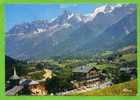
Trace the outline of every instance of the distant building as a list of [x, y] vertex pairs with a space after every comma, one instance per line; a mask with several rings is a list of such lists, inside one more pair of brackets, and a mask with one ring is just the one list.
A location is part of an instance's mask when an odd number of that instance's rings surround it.
[[132, 72], [136, 71], [136, 67], [121, 67], [120, 70], [120, 72], [132, 73]]
[[131, 80], [136, 79], [137, 75], [137, 70], [135, 66], [130, 66], [132, 67], [128, 66], [130, 67], [122, 66], [124, 67], [120, 67], [120, 72], [125, 73], [131, 76], [130, 77]]
[[95, 83], [99, 83], [100, 81], [100, 76], [98, 71], [99, 70], [94, 67], [84, 66], [79, 66], [81, 67], [77, 67], [73, 69], [73, 79], [75, 80], [72, 81], [73, 85], [77, 88], [83, 86], [89, 85]]

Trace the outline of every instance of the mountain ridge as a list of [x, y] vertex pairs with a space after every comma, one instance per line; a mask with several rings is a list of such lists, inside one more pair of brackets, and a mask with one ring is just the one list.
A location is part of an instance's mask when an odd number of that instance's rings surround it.
[[[91, 15], [87, 16], [84, 16], [79, 14], [75, 14], [71, 12], [65, 11], [61, 15], [54, 19], [51, 23], [46, 20], [42, 21], [34, 21], [34, 23], [23, 24], [23, 27], [15, 28], [13, 32], [11, 32], [12, 28], [7, 34], [6, 39], [6, 51], [7, 55], [17, 58], [34, 58], [38, 57], [57, 56], [62, 56], [66, 54], [76, 53], [79, 54], [79, 52], [88, 53], [90, 50], [95, 52], [92, 53], [96, 53], [99, 49], [97, 47], [92, 45], [97, 45], [99, 40], [101, 40], [97, 38], [103, 37], [103, 41], [105, 36], [106, 37], [105, 39], [109, 38], [111, 35], [115, 37], [115, 32], [131, 34], [132, 31], [136, 33], [136, 25], [135, 20], [137, 19], [132, 16], [136, 17], [136, 10], [135, 5], [119, 5], [113, 8], [113, 6], [106, 5], [106, 13], [105, 13], [101, 10], [91, 19]], [[101, 42], [101, 49], [103, 50], [106, 48], [103, 42]], [[118, 26], [120, 26], [125, 27], [123, 26], [127, 27], [125, 31]], [[130, 20], [129, 25], [125, 24], [125, 23]], [[129, 32], [128, 30], [132, 27], [135, 27]], [[106, 30], [113, 30], [111, 31], [107, 33]], [[112, 48], [113, 44], [107, 47]], [[117, 26], [120, 30], [116, 30]], [[129, 43], [130, 40], [125, 41]], [[121, 25], [121, 21], [124, 24], [122, 25]], [[129, 36], [132, 37], [136, 37], [135, 35], [133, 36]], [[128, 19], [127, 16], [131, 16]], [[115, 26], [114, 30], [112, 26]], [[96, 10], [96, 8], [94, 12], [98, 11]], [[81, 48], [85, 50], [83, 50], [79, 49]], [[35, 50], [38, 52], [33, 52]], [[77, 50], [81, 50], [82, 51], [77, 51]], [[88, 20], [85, 18], [89, 18]], [[106, 36], [108, 33], [108, 37]], [[88, 45], [88, 41], [90, 42]], [[111, 40], [114, 41], [116, 40]]]

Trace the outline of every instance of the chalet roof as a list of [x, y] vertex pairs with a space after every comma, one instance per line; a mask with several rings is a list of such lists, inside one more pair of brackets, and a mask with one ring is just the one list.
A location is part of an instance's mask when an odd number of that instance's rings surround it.
[[37, 81], [24, 79], [20, 81], [20, 85], [22, 86], [31, 85], [39, 84], [39, 82]]
[[24, 79], [20, 81], [20, 85], [23, 86], [25, 86], [30, 85], [28, 84], [32, 81], [30, 80]]
[[7, 91], [6, 90], [6, 95], [10, 96], [15, 95], [24, 88], [22, 87], [24, 86], [16, 86], [11, 89]]
[[74, 67], [73, 72], [86, 73], [90, 71], [92, 68], [93, 70], [93, 67], [85, 66], [80, 66], [75, 68]]
[[37, 81], [32, 80], [29, 84], [29, 85], [33, 85], [38, 84], [40, 83]]
[[14, 68], [14, 74], [9, 78], [12, 80], [16, 80], [21, 78], [17, 75], [15, 67]]

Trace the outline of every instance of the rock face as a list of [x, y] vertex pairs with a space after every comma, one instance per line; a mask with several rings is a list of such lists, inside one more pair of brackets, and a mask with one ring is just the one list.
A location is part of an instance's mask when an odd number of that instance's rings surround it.
[[89, 54], [89, 55], [97, 52], [101, 50], [113, 50], [118, 49], [123, 46], [126, 46], [130, 44], [136, 44], [136, 5], [131, 4], [133, 5], [106, 5], [96, 8], [94, 12], [88, 15], [83, 15], [76, 13], [71, 12], [69, 11], [65, 11], [59, 16], [58, 16], [50, 21], [44, 20], [39, 20], [28, 23], [24, 23], [22, 24], [16, 25], [11, 29], [7, 32], [6, 41], [6, 54], [12, 57], [14, 57], [20, 59], [38, 59], [46, 57], [58, 56], [62, 56], [77, 55]]

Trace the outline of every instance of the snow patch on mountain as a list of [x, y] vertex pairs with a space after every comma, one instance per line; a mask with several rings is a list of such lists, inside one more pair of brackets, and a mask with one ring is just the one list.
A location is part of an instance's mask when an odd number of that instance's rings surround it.
[[96, 8], [93, 13], [91, 13], [84, 16], [87, 17], [84, 21], [85, 22], [91, 21], [92, 20], [100, 13], [109, 14], [116, 8], [122, 7], [122, 4], [112, 5], [106, 5], [108, 4], [101, 6]]
[[95, 18], [98, 13], [105, 13], [103, 14], [107, 13], [111, 13], [113, 11], [114, 7], [109, 5], [105, 5], [100, 7], [99, 7], [95, 9], [93, 13], [91, 14], [92, 18]]
[[62, 26], [62, 27], [67, 28], [71, 26], [72, 25], [68, 23], [64, 23]]
[[37, 35], [38, 34], [46, 31], [46, 29], [44, 29], [38, 28], [37, 31], [35, 31], [32, 33]]
[[68, 15], [68, 20], [72, 18], [74, 16], [73, 12], [71, 15]]

